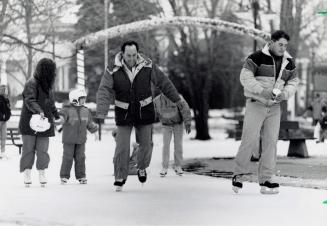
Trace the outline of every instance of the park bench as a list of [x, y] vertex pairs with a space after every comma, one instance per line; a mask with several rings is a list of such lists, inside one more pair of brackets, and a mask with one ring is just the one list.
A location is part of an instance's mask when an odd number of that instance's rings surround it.
[[[280, 126], [279, 136], [279, 140], [288, 141], [290, 141], [287, 157], [298, 157], [305, 158], [309, 157], [307, 148], [306, 144], [306, 140], [310, 139], [314, 139], [314, 137], [313, 130], [310, 129], [300, 128], [299, 123], [298, 121], [281, 121]], [[242, 133], [243, 121], [239, 119], [238, 123], [235, 128], [235, 139], [237, 140], [241, 140]]]
[[23, 144], [20, 132], [19, 132], [18, 128], [7, 128], [7, 138], [6, 145], [13, 145], [19, 148], [19, 154], [21, 154], [22, 150], [21, 151]]

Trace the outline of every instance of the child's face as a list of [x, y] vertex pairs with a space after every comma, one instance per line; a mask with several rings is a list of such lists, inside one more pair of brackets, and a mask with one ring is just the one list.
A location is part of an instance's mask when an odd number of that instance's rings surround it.
[[86, 100], [86, 97], [80, 97], [79, 100], [79, 105], [84, 105]]

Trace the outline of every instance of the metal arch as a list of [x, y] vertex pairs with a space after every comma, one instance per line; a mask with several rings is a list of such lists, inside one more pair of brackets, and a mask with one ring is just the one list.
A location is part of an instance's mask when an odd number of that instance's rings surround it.
[[146, 20], [138, 21], [113, 27], [90, 34], [80, 38], [73, 43], [77, 50], [87, 48], [97, 43], [104, 41], [105, 39], [109, 39], [126, 35], [130, 33], [146, 31], [154, 29], [159, 28], [174, 26], [191, 26], [208, 28], [235, 34], [242, 35], [246, 35], [263, 42], [270, 40], [270, 35], [263, 31], [256, 29], [247, 27], [239, 24], [218, 19], [214, 19], [198, 17], [188, 17], [177, 17], [157, 18]]

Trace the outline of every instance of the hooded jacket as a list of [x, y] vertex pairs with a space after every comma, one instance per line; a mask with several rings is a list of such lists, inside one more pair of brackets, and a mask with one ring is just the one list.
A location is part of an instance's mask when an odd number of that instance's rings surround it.
[[285, 52], [283, 57], [280, 72], [276, 77], [276, 68], [275, 63], [273, 58], [269, 52], [269, 48], [268, 44], [261, 50], [257, 51], [249, 56], [246, 60], [241, 71], [240, 77], [240, 81], [244, 88], [244, 93], [245, 97], [254, 99], [266, 105], [270, 106], [276, 103], [272, 100], [267, 99], [261, 94], [264, 89], [269, 89], [278, 88], [281, 92], [285, 94], [285, 100], [289, 99], [296, 92], [297, 86], [299, 82], [296, 69], [295, 64], [288, 52]]
[[141, 125], [152, 124], [155, 120], [155, 114], [151, 86], [152, 84], [161, 91], [172, 101], [182, 108], [182, 103], [180, 102], [180, 98], [176, 89], [172, 83], [155, 64], [154, 66], [151, 60], [139, 54], [138, 54], [134, 72], [135, 78], [131, 81], [124, 66], [122, 52], [119, 52], [115, 58], [113, 68], [107, 68], [100, 84], [97, 95], [97, 116], [102, 117], [106, 116], [109, 110], [109, 105], [114, 103], [115, 107], [115, 115], [116, 125], [120, 126], [127, 125]]
[[87, 107], [83, 106], [75, 106], [71, 104], [65, 104], [59, 114], [64, 117], [64, 122], [62, 132], [63, 130], [62, 138], [62, 142], [68, 144], [84, 144], [87, 139], [87, 129], [92, 133], [97, 132], [98, 126], [93, 122], [92, 115], [90, 111]]

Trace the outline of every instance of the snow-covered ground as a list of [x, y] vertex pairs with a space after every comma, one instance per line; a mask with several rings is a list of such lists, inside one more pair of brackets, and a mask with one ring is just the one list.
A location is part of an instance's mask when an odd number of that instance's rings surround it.
[[[0, 225], [223, 225], [234, 226], [238, 225], [293, 226], [309, 225], [316, 226], [326, 224], [327, 205], [322, 202], [327, 199], [327, 190], [309, 189], [281, 186], [279, 195], [261, 195], [257, 183], [245, 183], [244, 188], [240, 194], [234, 194], [231, 189], [231, 181], [186, 173], [181, 177], [175, 175], [171, 169], [166, 178], [160, 178], [159, 173], [160, 167], [162, 142], [160, 133], [154, 133], [154, 148], [152, 161], [148, 171], [148, 180], [142, 187], [135, 175], [129, 177], [122, 193], [115, 193], [113, 186], [113, 166], [112, 161], [115, 145], [109, 130], [103, 133], [102, 141], [95, 141], [93, 135], [89, 134], [86, 150], [87, 160], [86, 164], [88, 181], [88, 185], [81, 185], [77, 183], [72, 172], [72, 177], [68, 185], [60, 185], [59, 175], [62, 153], [61, 134], [51, 139], [49, 152], [51, 159], [47, 174], [49, 183], [46, 188], [41, 188], [38, 182], [37, 172], [33, 168], [33, 185], [29, 188], [25, 188], [23, 184], [23, 175], [19, 173], [19, 156], [16, 146], [7, 146], [8, 160], [0, 160]], [[211, 131], [213, 139], [209, 141], [199, 141], [190, 139], [194, 134], [184, 136], [184, 158], [211, 157], [227, 157], [236, 155], [239, 143], [231, 139], [226, 139], [226, 135], [217, 127], [226, 122], [222, 119], [214, 119], [210, 120], [210, 126], [214, 125], [215, 129]], [[308, 148], [310, 156], [327, 156], [327, 144], [317, 144], [309, 141]], [[287, 155], [288, 142], [279, 141], [278, 146], [278, 155]]]

